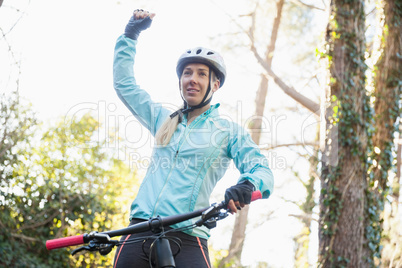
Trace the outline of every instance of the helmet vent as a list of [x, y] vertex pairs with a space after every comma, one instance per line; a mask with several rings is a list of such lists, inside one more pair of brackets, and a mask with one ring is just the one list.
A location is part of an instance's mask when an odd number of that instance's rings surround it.
[[226, 75], [226, 68], [223, 59], [219, 53], [211, 49], [203, 47], [196, 47], [194, 48], [186, 49], [184, 53], [180, 57], [177, 63], [176, 70], [177, 75], [180, 80], [183, 73], [184, 68], [187, 64], [192, 63], [205, 64], [212, 70], [213, 70], [221, 82], [220, 85], [221, 88], [224, 83]]

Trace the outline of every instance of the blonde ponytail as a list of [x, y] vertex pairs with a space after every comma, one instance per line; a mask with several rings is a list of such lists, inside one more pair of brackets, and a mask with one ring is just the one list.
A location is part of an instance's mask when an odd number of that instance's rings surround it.
[[168, 117], [156, 133], [155, 138], [157, 145], [162, 146], [167, 146], [172, 138], [173, 134], [177, 128], [179, 121], [180, 116], [178, 115], [172, 118]]

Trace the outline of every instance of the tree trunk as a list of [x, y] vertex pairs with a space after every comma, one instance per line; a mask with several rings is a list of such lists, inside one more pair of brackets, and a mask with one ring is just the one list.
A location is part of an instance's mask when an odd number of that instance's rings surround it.
[[[402, 90], [399, 82], [402, 76], [400, 55], [402, 54], [401, 47], [402, 43], [400, 34], [401, 28], [401, 3], [398, 8], [397, 1], [389, 0], [384, 0], [380, 2], [383, 8], [382, 19], [382, 24], [381, 46], [380, 48], [381, 54], [374, 68], [374, 94], [375, 99], [374, 106], [374, 126], [375, 132], [373, 136], [373, 145], [374, 151], [372, 157], [373, 161], [372, 170], [369, 178], [371, 195], [367, 199], [368, 203], [366, 215], [367, 226], [371, 227], [366, 229], [366, 237], [369, 247], [365, 247], [365, 254], [367, 260], [375, 260], [375, 264], [379, 264], [381, 254], [380, 239], [383, 231], [389, 234], [391, 230], [384, 230], [382, 223], [386, 217], [383, 215], [386, 195], [389, 189], [388, 180], [388, 173], [392, 170], [393, 166], [394, 141], [393, 138], [394, 133], [398, 131], [396, 127], [397, 120], [400, 115], [399, 107]], [[393, 186], [399, 193], [399, 178]], [[393, 223], [392, 214], [388, 220]], [[370, 265], [374, 264], [369, 262], [366, 266]], [[386, 264], [389, 260], [383, 260]], [[388, 242], [387, 238], [384, 242]]]
[[[319, 151], [318, 146], [313, 149], [315, 154], [309, 157], [309, 165], [310, 163], [309, 173], [310, 177], [307, 183], [302, 183], [305, 189], [307, 194], [305, 201], [301, 204], [300, 208], [303, 213], [300, 218], [303, 225], [302, 229], [299, 235], [294, 238], [295, 246], [295, 262], [294, 266], [299, 268], [304, 267], [310, 267], [309, 256], [308, 252], [310, 247], [311, 226], [313, 218], [313, 209], [317, 206], [315, 199], [316, 195], [315, 186], [314, 188], [315, 183], [318, 178], [317, 170], [318, 164], [318, 157]], [[319, 129], [317, 129], [316, 141], [319, 137]]]
[[365, 162], [367, 142], [366, 115], [368, 102], [365, 92], [365, 69], [364, 56], [365, 50], [364, 27], [364, 0], [351, 1], [339, 0], [332, 0], [330, 8], [330, 19], [327, 29], [327, 41], [330, 77], [330, 83], [326, 97], [326, 124], [325, 150], [323, 154], [327, 158], [322, 163], [320, 206], [319, 239], [319, 261], [321, 267], [350, 267], [357, 268], [362, 267], [362, 259], [364, 227], [363, 221], [364, 217], [367, 166]]
[[[241, 256], [245, 239], [245, 234], [247, 222], [249, 207], [247, 206], [241, 210], [236, 217], [228, 256], [222, 261], [220, 267], [224, 267], [225, 263], [234, 260], [237, 264], [241, 264]], [[256, 105], [255, 118], [250, 126], [252, 140], [258, 145], [260, 141], [262, 118], [264, 115], [265, 104], [268, 88], [268, 80], [265, 75], [261, 75], [261, 79], [259, 88], [257, 92], [255, 101]], [[277, 1], [277, 13], [274, 22], [269, 46], [267, 48], [265, 55], [265, 62], [270, 67], [273, 59], [278, 32], [284, 3], [284, 0]]]
[[[385, 23], [382, 38], [383, 43], [381, 48], [382, 54], [377, 63], [375, 69], [374, 93], [375, 99], [374, 112], [375, 110], [375, 133], [373, 137], [373, 146], [375, 149], [375, 157], [376, 163], [374, 167], [374, 179], [378, 181], [378, 192], [386, 190], [387, 186], [388, 172], [392, 166], [392, 148], [394, 144], [393, 136], [396, 131], [396, 122], [399, 115], [399, 104], [402, 91], [399, 82], [402, 76], [401, 65], [401, 56], [402, 52], [401, 47], [402, 43], [400, 34], [401, 28], [401, 14], [398, 14], [396, 2], [392, 0], [384, 0], [384, 13]], [[398, 20], [399, 24], [395, 24]]]

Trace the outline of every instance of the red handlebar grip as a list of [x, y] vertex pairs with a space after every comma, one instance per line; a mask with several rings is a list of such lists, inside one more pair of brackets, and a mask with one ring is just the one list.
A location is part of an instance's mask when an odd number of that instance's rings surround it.
[[60, 248], [77, 245], [84, 244], [84, 235], [77, 235], [79, 236], [74, 236], [56, 239], [54, 239], [46, 241], [46, 248], [49, 250]]
[[262, 195], [260, 191], [255, 191], [252, 193], [251, 202], [262, 198]]

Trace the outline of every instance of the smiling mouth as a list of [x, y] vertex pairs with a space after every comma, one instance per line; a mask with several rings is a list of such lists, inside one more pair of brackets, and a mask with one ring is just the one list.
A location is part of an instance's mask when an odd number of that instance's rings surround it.
[[194, 88], [189, 88], [188, 87], [187, 92], [198, 92], [200, 91]]

